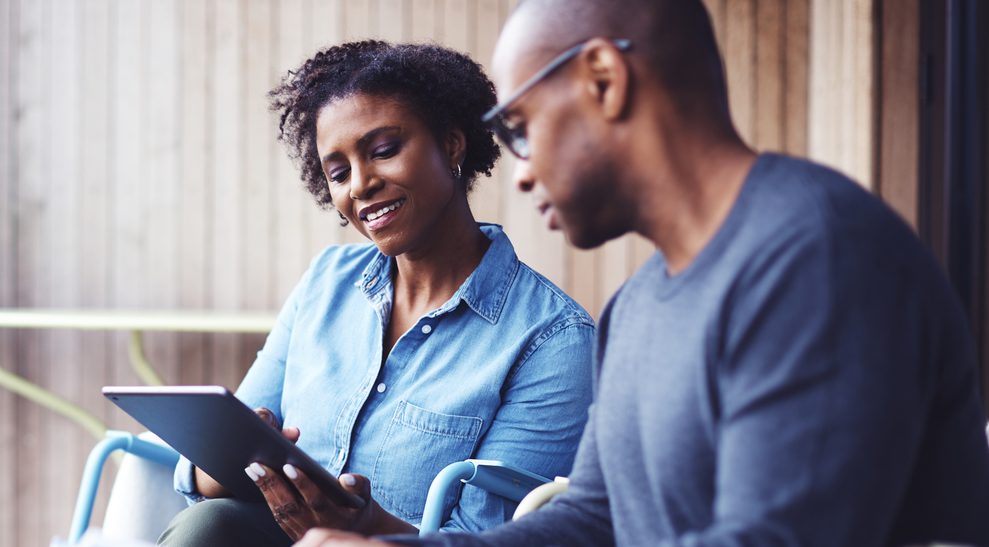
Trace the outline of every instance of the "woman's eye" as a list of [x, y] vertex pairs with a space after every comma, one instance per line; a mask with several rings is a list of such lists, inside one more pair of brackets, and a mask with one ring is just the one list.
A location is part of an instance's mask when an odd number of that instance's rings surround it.
[[378, 147], [374, 149], [372, 153], [372, 157], [377, 159], [384, 158], [388, 158], [394, 156], [399, 150], [400, 146], [395, 143], [390, 143]]
[[350, 169], [340, 169], [329, 172], [329, 179], [333, 182], [341, 182], [346, 179], [349, 174]]

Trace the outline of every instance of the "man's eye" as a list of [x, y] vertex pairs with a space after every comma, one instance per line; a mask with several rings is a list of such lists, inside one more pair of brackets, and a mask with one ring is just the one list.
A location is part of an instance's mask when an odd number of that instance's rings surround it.
[[524, 122], [518, 121], [508, 121], [505, 123], [505, 127], [508, 133], [514, 137], [524, 137], [526, 133], [526, 126]]
[[329, 179], [333, 182], [339, 183], [345, 180], [349, 174], [350, 169], [348, 168], [331, 171], [329, 174]]

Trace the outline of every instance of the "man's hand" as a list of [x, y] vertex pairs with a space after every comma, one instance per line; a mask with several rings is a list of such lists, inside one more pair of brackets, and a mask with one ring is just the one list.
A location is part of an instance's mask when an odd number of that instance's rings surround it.
[[322, 528], [314, 528], [304, 535], [301, 541], [297, 542], [293, 547], [399, 547], [392, 544], [366, 538], [356, 534]]

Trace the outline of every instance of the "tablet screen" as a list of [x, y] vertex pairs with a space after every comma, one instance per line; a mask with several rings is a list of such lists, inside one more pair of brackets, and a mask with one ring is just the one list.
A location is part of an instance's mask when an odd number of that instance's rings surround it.
[[261, 492], [243, 471], [251, 462], [258, 462], [280, 471], [283, 464], [290, 463], [302, 470], [331, 501], [349, 507], [361, 507], [364, 501], [342, 489], [335, 477], [263, 420], [228, 390], [220, 386], [107, 386], [102, 389], [105, 396], [226, 488], [235, 497], [251, 501], [264, 501]]

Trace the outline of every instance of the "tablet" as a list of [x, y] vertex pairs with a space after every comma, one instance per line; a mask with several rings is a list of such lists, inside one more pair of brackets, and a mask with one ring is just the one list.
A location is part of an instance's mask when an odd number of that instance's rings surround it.
[[356, 508], [363, 507], [363, 499], [345, 491], [329, 472], [263, 420], [225, 388], [220, 386], [168, 386], [158, 387], [106, 386], [101, 390], [106, 397], [217, 481], [235, 497], [251, 501], [263, 501], [263, 496], [257, 486], [249, 479], [244, 470], [252, 462], [262, 463], [280, 472], [283, 464], [290, 463], [303, 471], [329, 499], [340, 505]]

